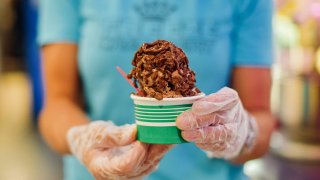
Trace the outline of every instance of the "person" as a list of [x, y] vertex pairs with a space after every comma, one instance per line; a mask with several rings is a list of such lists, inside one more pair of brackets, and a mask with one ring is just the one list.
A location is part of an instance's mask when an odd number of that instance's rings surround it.
[[[212, 0], [208, 1], [192, 0], [185, 1], [151, 0], [116, 0], [112, 1], [102, 0], [91, 1], [87, 0], [40, 0], [39, 43], [41, 47], [45, 95], [46, 96], [39, 123], [41, 134], [49, 145], [64, 156], [64, 178], [68, 180], [95, 179], [217, 179], [246, 179], [242, 163], [260, 157], [267, 151], [270, 138], [275, 122], [270, 111], [269, 98], [271, 82], [270, 69], [272, 62], [272, 0], [248, 0], [236, 1]], [[196, 73], [197, 87], [207, 95], [195, 103], [192, 109], [181, 114], [177, 119], [177, 127], [182, 130], [182, 135], [189, 143], [174, 145], [154, 145], [142, 143], [136, 140], [136, 128], [133, 115], [133, 104], [129, 96], [133, 90], [119, 74], [115, 67], [120, 66], [128, 73], [132, 67], [131, 60], [135, 52], [142, 43], [151, 42], [158, 39], [169, 40], [184, 50], [190, 61], [190, 66]]]

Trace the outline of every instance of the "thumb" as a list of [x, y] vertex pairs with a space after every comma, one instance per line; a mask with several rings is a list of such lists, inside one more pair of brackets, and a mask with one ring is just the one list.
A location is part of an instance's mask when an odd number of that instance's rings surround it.
[[105, 129], [106, 133], [105, 137], [104, 135], [103, 143], [102, 143], [104, 146], [111, 147], [123, 146], [128, 145], [132, 143], [136, 140], [137, 129], [135, 124], [130, 124], [132, 125], [127, 124], [126, 125], [120, 126], [113, 125], [108, 127], [108, 129]]
[[90, 171], [94, 174], [96, 178], [98, 177], [101, 179], [125, 179], [119, 177], [125, 177], [131, 174], [136, 172], [142, 165], [146, 157], [148, 150], [148, 145], [143, 143], [136, 141], [128, 145], [119, 147], [115, 147], [97, 154], [93, 157], [89, 167]]
[[163, 144], [152, 144], [154, 145], [150, 145], [150, 146], [148, 154], [148, 158], [151, 160], [155, 159], [160, 158], [168, 151], [173, 147], [173, 145]]
[[193, 104], [192, 109], [193, 113], [197, 114], [198, 115], [205, 115], [214, 112], [227, 110], [233, 107], [237, 104], [239, 100], [238, 93], [234, 90], [230, 88], [226, 87], [222, 88], [222, 89], [215, 93], [210, 94], [210, 95], [199, 100], [194, 103]]
[[140, 142], [139, 141], [135, 141], [135, 142], [129, 145], [115, 148], [112, 150], [108, 152], [110, 161], [109, 161], [104, 165], [108, 166], [110, 166], [110, 170], [115, 173], [119, 173], [119, 175], [123, 175], [133, 173], [137, 171], [141, 167], [147, 156], [148, 149], [148, 145]]
[[175, 145], [159, 144], [150, 144], [149, 147], [148, 152], [146, 156], [146, 158], [143, 164], [139, 170], [134, 176], [142, 176], [149, 173], [155, 169], [157, 168], [159, 162], [166, 152], [167, 152]]

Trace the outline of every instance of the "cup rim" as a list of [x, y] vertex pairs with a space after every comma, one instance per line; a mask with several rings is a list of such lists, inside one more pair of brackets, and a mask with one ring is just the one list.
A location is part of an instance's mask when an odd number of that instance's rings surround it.
[[205, 97], [205, 94], [202, 92], [194, 96], [183, 97], [171, 98], [163, 98], [162, 100], [158, 100], [154, 98], [148, 97], [143, 97], [132, 94], [129, 96], [134, 100], [149, 102], [168, 102], [185, 101], [189, 101], [196, 100], [200, 98]]

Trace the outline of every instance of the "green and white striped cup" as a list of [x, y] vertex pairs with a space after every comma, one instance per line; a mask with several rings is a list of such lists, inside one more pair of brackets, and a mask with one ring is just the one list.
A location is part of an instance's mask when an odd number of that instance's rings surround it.
[[182, 112], [187, 110], [191, 108], [193, 102], [205, 96], [206, 95], [200, 92], [197, 96], [184, 97], [174, 98], [165, 98], [161, 100], [158, 100], [154, 98], [145, 97], [137, 96], [132, 94], [131, 97], [133, 99], [135, 108], [135, 115], [138, 132], [137, 137], [139, 141], [152, 144], [177, 144], [186, 142], [181, 136], [181, 132], [176, 126], [176, 119]]

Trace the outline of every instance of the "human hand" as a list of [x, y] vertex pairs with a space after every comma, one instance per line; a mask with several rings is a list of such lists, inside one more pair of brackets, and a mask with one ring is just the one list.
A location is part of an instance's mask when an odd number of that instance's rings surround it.
[[149, 145], [136, 141], [136, 125], [115, 126], [111, 121], [96, 121], [88, 124], [75, 127], [69, 130], [67, 136], [68, 143], [71, 151], [88, 169], [97, 180], [112, 179], [139, 179], [155, 170], [162, 157], [171, 147], [170, 145]]
[[235, 90], [228, 88], [222, 88], [221, 90], [197, 101], [193, 104], [192, 109], [184, 112], [177, 118], [177, 127], [182, 130], [182, 137], [186, 140], [194, 143], [199, 147], [207, 152], [209, 156], [231, 159], [236, 157], [240, 154], [243, 147], [250, 150], [253, 146], [257, 135], [258, 130], [255, 118], [248, 113], [243, 107], [238, 95]]

